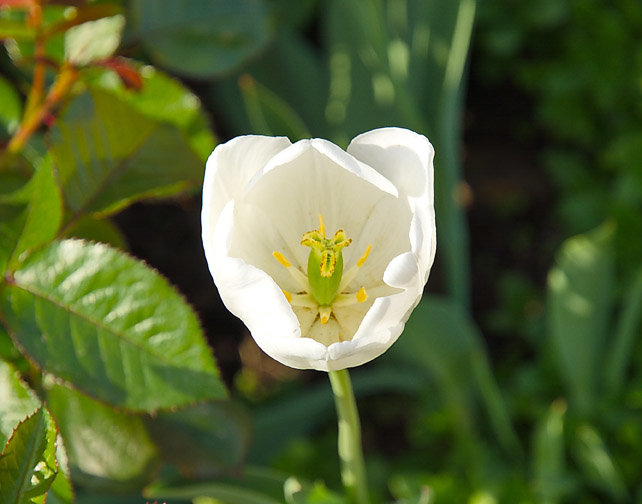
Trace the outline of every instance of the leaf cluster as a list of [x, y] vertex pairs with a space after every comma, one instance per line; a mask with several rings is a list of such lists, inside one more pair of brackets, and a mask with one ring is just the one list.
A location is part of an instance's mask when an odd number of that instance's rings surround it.
[[0, 502], [9, 504], [53, 502], [66, 504], [91, 499], [90, 495], [138, 492], [165, 467], [195, 477], [236, 471], [246, 451], [248, 428], [245, 411], [228, 400], [226, 389], [196, 313], [177, 290], [160, 273], [126, 252], [126, 243], [111, 217], [136, 202], [188, 195], [201, 185], [204, 162], [216, 141], [199, 99], [176, 79], [148, 64], [116, 55], [125, 43], [126, 10], [118, 2], [28, 2], [3, 3], [0, 9], [0, 34], [9, 57], [7, 77], [1, 78], [0, 139], [4, 144], [0, 156], [0, 448]]

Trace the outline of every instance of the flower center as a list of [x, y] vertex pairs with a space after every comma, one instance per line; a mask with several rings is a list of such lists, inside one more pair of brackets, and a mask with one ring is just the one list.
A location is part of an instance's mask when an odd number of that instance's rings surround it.
[[319, 213], [319, 228], [304, 233], [301, 240], [302, 245], [310, 248], [307, 267], [307, 275], [297, 268], [293, 267], [290, 261], [280, 252], [274, 250], [273, 255], [278, 262], [287, 269], [301, 287], [301, 291], [295, 294], [283, 290], [284, 294], [292, 306], [299, 306], [309, 308], [316, 311], [321, 324], [326, 324], [333, 314], [333, 308], [348, 306], [355, 303], [361, 303], [367, 300], [368, 296], [364, 287], [352, 293], [346, 291], [348, 284], [355, 278], [359, 268], [364, 264], [371, 250], [370, 244], [354, 266], [344, 273], [342, 249], [350, 245], [351, 241], [342, 229], [337, 230], [332, 238], [326, 238], [325, 227], [322, 217]]
[[337, 231], [332, 239], [326, 239], [325, 228], [321, 214], [319, 215], [320, 224], [318, 230], [309, 231], [303, 234], [301, 244], [311, 248], [308, 260], [307, 273], [311, 293], [321, 306], [330, 306], [332, 302], [337, 296], [343, 272], [343, 258], [342, 249], [350, 245], [352, 240], [346, 237], [345, 232], [341, 229]]

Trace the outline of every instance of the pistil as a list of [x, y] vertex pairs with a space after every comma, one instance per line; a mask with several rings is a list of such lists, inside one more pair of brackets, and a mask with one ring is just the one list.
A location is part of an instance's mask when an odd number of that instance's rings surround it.
[[301, 244], [311, 248], [307, 266], [307, 275], [294, 266], [280, 251], [274, 251], [273, 256], [291, 275], [302, 289], [298, 293], [293, 293], [283, 290], [284, 295], [291, 305], [315, 310], [321, 324], [327, 324], [333, 314], [333, 309], [365, 302], [369, 296], [363, 286], [356, 292], [346, 292], [347, 287], [355, 278], [371, 252], [371, 245], [368, 246], [355, 265], [344, 273], [342, 249], [350, 245], [351, 241], [342, 229], [337, 230], [331, 239], [326, 237], [325, 225], [322, 217], [319, 213], [319, 225], [318, 229], [306, 232], [302, 235]]

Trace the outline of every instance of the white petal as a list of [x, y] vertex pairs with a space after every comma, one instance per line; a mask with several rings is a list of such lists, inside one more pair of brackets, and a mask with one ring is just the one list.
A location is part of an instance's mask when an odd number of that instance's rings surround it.
[[419, 266], [413, 253], [409, 252], [399, 256], [392, 261], [386, 270], [383, 280], [389, 285], [405, 289], [400, 293], [377, 298], [363, 320], [352, 341], [332, 344], [329, 348], [330, 361], [329, 366], [331, 370], [360, 365], [377, 357], [388, 349], [400, 335], [411, 312], [419, 301], [422, 294], [424, 282], [419, 273]]
[[266, 164], [277, 153], [292, 144], [286, 137], [272, 137], [249, 135], [235, 138], [223, 144], [218, 145], [207, 160], [203, 188], [202, 227], [205, 248], [210, 246], [211, 237], [219, 215], [223, 208], [229, 201], [238, 197], [245, 189], [248, 183]]
[[286, 365], [297, 368], [318, 368], [318, 362], [326, 362], [328, 352], [326, 346], [309, 338], [302, 338], [298, 320], [280, 288], [268, 274], [238, 258], [229, 256], [229, 248], [234, 227], [234, 202], [230, 201], [222, 211], [214, 232], [213, 247], [206, 252], [209, 266], [223, 302], [228, 309], [245, 323], [259, 347], [274, 359]]
[[[237, 208], [237, 220], [241, 223], [236, 229], [232, 244], [233, 253], [277, 278], [283, 268], [270, 256], [274, 250], [282, 252], [303, 271], [307, 270], [309, 249], [299, 244], [303, 233], [318, 228], [318, 215], [322, 213], [328, 235], [332, 234], [342, 228], [354, 243], [344, 250], [344, 259], [348, 267], [360, 257], [369, 243], [374, 243], [370, 264], [379, 264], [379, 282], [390, 259], [410, 247], [407, 230], [399, 234], [399, 228], [409, 227], [411, 218], [410, 208], [405, 202], [400, 205], [393, 185], [373, 169], [359, 162], [329, 142], [314, 139], [300, 141], [276, 155], [255, 178]], [[365, 230], [368, 236], [362, 239]]]
[[406, 129], [398, 128], [380, 128], [362, 134], [354, 138], [348, 147], [347, 152], [372, 167], [392, 182], [402, 194], [412, 197], [419, 197], [425, 194], [429, 195], [429, 204], [433, 204], [433, 167], [434, 149], [426, 137]]
[[381, 128], [359, 135], [352, 140], [347, 151], [361, 161], [368, 164], [395, 184], [401, 195], [407, 197], [413, 213], [413, 220], [410, 232], [411, 249], [417, 255], [422, 277], [426, 280], [435, 256], [436, 244], [436, 233], [434, 207], [434, 149], [426, 137], [406, 129], [398, 128]]

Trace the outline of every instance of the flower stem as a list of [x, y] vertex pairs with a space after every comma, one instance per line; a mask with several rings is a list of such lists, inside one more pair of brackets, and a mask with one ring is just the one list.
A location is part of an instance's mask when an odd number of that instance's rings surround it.
[[341, 462], [341, 476], [346, 493], [350, 502], [354, 504], [369, 504], [369, 498], [365, 466], [362, 452], [361, 431], [360, 422], [350, 378], [347, 369], [328, 372], [334, 395], [338, 421], [338, 451]]

